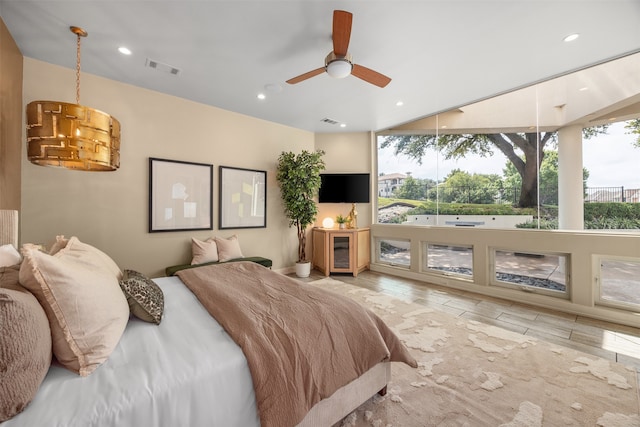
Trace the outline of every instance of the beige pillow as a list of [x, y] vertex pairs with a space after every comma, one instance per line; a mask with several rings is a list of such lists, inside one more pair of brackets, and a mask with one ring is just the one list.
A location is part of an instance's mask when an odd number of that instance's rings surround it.
[[[74, 236], [67, 240], [67, 243], [54, 254], [50, 253], [50, 255], [55, 255], [61, 252], [65, 249], [70, 248], [65, 253], [65, 257], [77, 259], [78, 263], [93, 267], [94, 265], [99, 265], [102, 269], [115, 275], [118, 279], [122, 278], [122, 272], [118, 266], [107, 254], [96, 248], [88, 244], [82, 242], [76, 237]], [[40, 246], [30, 245], [39, 249]], [[64, 240], [65, 240], [63, 236], [59, 236]]]
[[218, 252], [217, 245], [214, 239], [209, 239], [205, 241], [201, 241], [195, 238], [192, 238], [192, 265], [218, 261]]
[[64, 235], [56, 235], [56, 240], [50, 249], [49, 252], [50, 255], [53, 255], [58, 252], [62, 249], [65, 248], [69, 240], [64, 237]]
[[120, 270], [108, 256], [95, 248], [80, 242], [76, 237], [72, 237], [64, 248], [52, 255], [39, 251], [35, 245], [25, 244], [22, 249], [24, 258], [19, 275], [20, 283], [34, 294], [46, 312], [50, 324], [53, 341], [53, 353], [61, 364], [70, 370], [84, 376], [88, 375], [107, 359], [118, 343], [129, 318], [129, 309], [126, 299], [119, 286]]
[[20, 264], [4, 267], [0, 267], [0, 288], [8, 288], [15, 289], [17, 285], [19, 288], [19, 276]]
[[0, 289], [0, 423], [20, 413], [33, 399], [51, 364], [51, 336], [48, 319], [42, 307], [33, 295], [26, 290]]
[[216, 237], [214, 239], [217, 245], [218, 249], [218, 258], [220, 262], [224, 262], [232, 259], [243, 258], [244, 257], [241, 251], [237, 235], [234, 235], [227, 239], [224, 239]]

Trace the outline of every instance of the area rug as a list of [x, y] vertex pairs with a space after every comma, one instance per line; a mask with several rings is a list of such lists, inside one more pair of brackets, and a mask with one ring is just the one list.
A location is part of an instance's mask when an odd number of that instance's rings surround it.
[[493, 326], [455, 317], [450, 314], [352, 285], [326, 277], [311, 284], [345, 295], [368, 307], [385, 320], [410, 350], [420, 365], [417, 370], [400, 363], [392, 363], [392, 377], [386, 397], [375, 396], [342, 421], [341, 426], [403, 427], [408, 426], [503, 426], [516, 427], [551, 426], [601, 426], [605, 427], [640, 426], [637, 376], [633, 368]]

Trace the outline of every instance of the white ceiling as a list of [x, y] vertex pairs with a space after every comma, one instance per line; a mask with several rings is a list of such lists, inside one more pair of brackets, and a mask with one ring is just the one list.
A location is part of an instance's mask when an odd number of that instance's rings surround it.
[[[640, 50], [640, 0], [438, 0], [332, 1], [320, 0], [262, 1], [68, 0], [0, 0], [0, 14], [24, 56], [75, 69], [75, 36], [68, 29], [70, 25], [83, 27], [90, 35], [82, 41], [82, 71], [278, 123], [315, 132], [379, 131], [619, 56]], [[392, 77], [391, 83], [382, 89], [351, 76], [339, 81], [323, 74], [292, 86], [284, 81], [323, 65], [324, 58], [332, 49], [331, 30], [333, 9], [347, 10], [354, 13], [350, 47], [354, 62]], [[176, 76], [146, 67], [147, 58], [180, 69]], [[134, 54], [125, 57], [116, 51], [119, 46], [127, 46]], [[580, 33], [578, 40], [568, 43], [561, 40], [570, 33]], [[346, 124], [346, 128], [321, 122], [324, 117]], [[266, 93], [266, 100], [257, 100], [258, 93]], [[267, 84], [282, 90], [267, 90]]]

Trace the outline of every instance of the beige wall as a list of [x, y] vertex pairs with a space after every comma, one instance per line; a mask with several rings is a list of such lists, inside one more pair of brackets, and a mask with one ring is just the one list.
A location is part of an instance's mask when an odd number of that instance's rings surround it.
[[[123, 268], [132, 268], [153, 276], [163, 275], [164, 267], [190, 261], [190, 240], [192, 236], [203, 239], [213, 235], [223, 236], [238, 235], [244, 254], [269, 257], [273, 260], [275, 269], [293, 266], [297, 253], [296, 230], [289, 227], [282, 213], [282, 205], [275, 176], [277, 156], [283, 151], [314, 150], [314, 134], [151, 91], [83, 73], [81, 84], [81, 104], [107, 112], [120, 120], [122, 129], [121, 168], [114, 172], [82, 172], [32, 165], [26, 158], [26, 148], [22, 153], [22, 208], [21, 217], [22, 243], [32, 242], [50, 245], [57, 234], [72, 235], [107, 252]], [[148, 233], [148, 157], [153, 157], [214, 164], [214, 231]], [[267, 228], [256, 229], [218, 230], [218, 169], [219, 165], [263, 170], [267, 170]], [[75, 102], [75, 71], [25, 57], [23, 105], [37, 99]]]
[[0, 209], [8, 209], [19, 210], [21, 201], [20, 186], [20, 178], [22, 131], [20, 124], [22, 115], [22, 96], [23, 66], [22, 55], [11, 35], [0, 18]]
[[[373, 134], [368, 132], [360, 132], [356, 133], [324, 134], [316, 134], [315, 147], [325, 151], [325, 155], [326, 173], [365, 173], [373, 171], [372, 159], [373, 145], [375, 140]], [[329, 217], [334, 218], [339, 214], [346, 216], [351, 210], [351, 204], [329, 204], [318, 204], [319, 212], [315, 226], [321, 226], [324, 218]], [[357, 204], [358, 220], [358, 226], [363, 228], [372, 224], [372, 211], [374, 203]], [[372, 182], [371, 193], [376, 194]], [[371, 202], [375, 201], [372, 196]]]

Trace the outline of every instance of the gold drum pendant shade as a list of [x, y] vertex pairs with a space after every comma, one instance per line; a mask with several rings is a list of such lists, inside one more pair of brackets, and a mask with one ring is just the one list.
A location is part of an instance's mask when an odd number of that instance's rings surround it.
[[104, 112], [80, 105], [51, 101], [33, 101], [27, 105], [27, 156], [32, 163], [44, 166], [54, 166], [75, 169], [95, 171], [112, 171], [118, 168], [120, 164], [120, 122]]
[[120, 124], [118, 120], [106, 113], [79, 104], [80, 46], [80, 38], [88, 34], [78, 27], [71, 27], [71, 31], [78, 36], [76, 83], [76, 104], [53, 101], [34, 101], [28, 104], [26, 109], [27, 125], [27, 156], [32, 163], [44, 166], [50, 166], [89, 171], [113, 171], [120, 167]]

